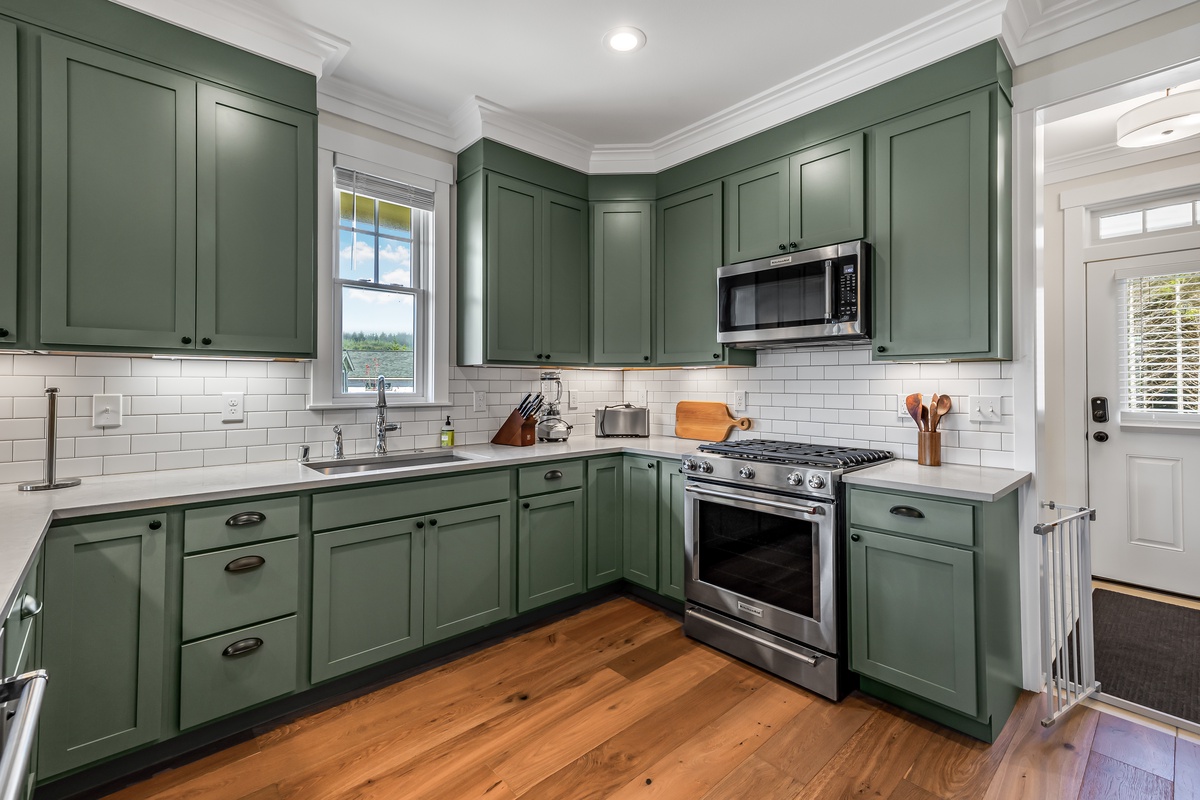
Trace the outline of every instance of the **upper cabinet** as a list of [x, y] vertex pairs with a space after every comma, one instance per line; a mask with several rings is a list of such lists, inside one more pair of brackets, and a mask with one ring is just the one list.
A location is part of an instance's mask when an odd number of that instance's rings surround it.
[[17, 66], [18, 60], [16, 26], [0, 19], [0, 346], [15, 342], [17, 336], [18, 288], [17, 258], [19, 145], [18, 140], [18, 99]]
[[649, 365], [652, 358], [652, 344], [653, 204], [649, 202], [597, 202], [593, 208], [593, 273], [594, 299], [593, 362], [602, 365]]
[[740, 172], [725, 178], [726, 228], [726, 263], [733, 263], [860, 238], [864, 236], [864, 186], [865, 180], [863, 134], [858, 132]]
[[978, 359], [1010, 357], [1010, 282], [1007, 165], [1008, 105], [996, 89], [985, 89], [908, 114], [874, 128], [874, 346], [876, 359]]
[[717, 343], [717, 311], [716, 272], [722, 257], [722, 185], [719, 180], [673, 195], [658, 202], [658, 246], [656, 298], [657, 321], [655, 363], [684, 365], [721, 364], [725, 349]]

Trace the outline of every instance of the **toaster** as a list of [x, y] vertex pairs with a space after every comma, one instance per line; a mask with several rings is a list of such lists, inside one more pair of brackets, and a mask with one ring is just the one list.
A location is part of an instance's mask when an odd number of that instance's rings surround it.
[[620, 437], [638, 437], [649, 438], [649, 412], [647, 407], [635, 407], [629, 404], [622, 405], [610, 406], [595, 410], [595, 434], [597, 438]]

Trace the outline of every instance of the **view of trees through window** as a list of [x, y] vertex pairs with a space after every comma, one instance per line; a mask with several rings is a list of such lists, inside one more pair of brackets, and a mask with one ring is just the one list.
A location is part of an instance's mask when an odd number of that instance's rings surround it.
[[1119, 316], [1123, 407], [1127, 410], [1200, 414], [1200, 271], [1167, 275], [1123, 279]]

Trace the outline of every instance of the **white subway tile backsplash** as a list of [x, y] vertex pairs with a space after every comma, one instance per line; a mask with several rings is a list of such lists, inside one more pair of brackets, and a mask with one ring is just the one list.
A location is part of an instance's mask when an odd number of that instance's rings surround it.
[[14, 358], [12, 374], [16, 375], [33, 376], [71, 376], [76, 375], [75, 357], [67, 356], [53, 356], [16, 354]]
[[151, 471], [155, 470], [156, 460], [154, 453], [144, 453], [142, 454], [105, 456], [103, 460], [103, 474], [116, 474]]
[[199, 359], [188, 359], [182, 361], [180, 375], [187, 377], [226, 377], [226, 368], [227, 362], [219, 360]]
[[0, 396], [13, 397], [29, 397], [42, 396], [46, 387], [46, 376], [34, 376], [16, 375], [14, 376], [0, 376]]

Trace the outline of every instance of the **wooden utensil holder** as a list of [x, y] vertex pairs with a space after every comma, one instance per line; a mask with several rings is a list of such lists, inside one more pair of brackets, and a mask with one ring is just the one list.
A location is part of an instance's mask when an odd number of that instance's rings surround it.
[[941, 431], [918, 431], [917, 454], [918, 464], [928, 466], [940, 466], [941, 442]]
[[491, 440], [492, 444], [521, 447], [534, 445], [536, 441], [536, 429], [537, 419], [534, 415], [527, 419], [523, 418], [515, 409], [509, 416]]

